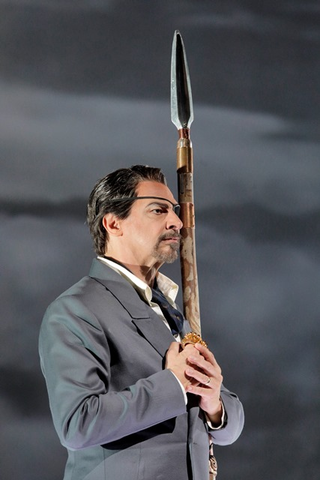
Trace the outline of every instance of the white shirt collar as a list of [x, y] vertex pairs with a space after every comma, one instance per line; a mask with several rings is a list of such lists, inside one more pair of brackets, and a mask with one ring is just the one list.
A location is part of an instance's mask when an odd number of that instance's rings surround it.
[[[98, 256], [98, 260], [107, 265], [131, 283], [132, 285], [144, 299], [148, 304], [151, 304], [152, 295], [152, 291], [150, 287], [143, 281], [136, 276], [130, 271], [125, 267], [116, 262], [101, 256]], [[170, 302], [172, 304], [174, 304], [178, 293], [179, 288], [177, 284], [171, 280], [171, 279], [159, 272], [157, 274], [157, 282], [160, 289]]]

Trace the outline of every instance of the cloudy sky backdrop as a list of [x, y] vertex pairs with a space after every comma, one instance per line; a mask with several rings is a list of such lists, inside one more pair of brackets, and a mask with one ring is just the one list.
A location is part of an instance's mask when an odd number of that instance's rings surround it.
[[[84, 220], [86, 200], [95, 182], [114, 168], [140, 163], [162, 167], [172, 188], [176, 192], [175, 154], [177, 133], [170, 120], [169, 90], [171, 45], [174, 29], [180, 29], [185, 43], [193, 90], [195, 117], [191, 132], [194, 146], [198, 269], [204, 335], [223, 368], [225, 384], [239, 394], [245, 406], [247, 421], [243, 436], [231, 447], [217, 449], [221, 480], [318, 480], [320, 465], [319, 317], [320, 313], [320, 147], [319, 143], [320, 97], [320, 6], [316, 0], [141, 1], [133, 0], [0, 0], [0, 236], [1, 294], [0, 417], [1, 478], [5, 480], [61, 480], [66, 457], [52, 426], [37, 350], [38, 331], [46, 306], [62, 291], [87, 273], [94, 253]], [[164, 270], [179, 281], [179, 266], [174, 264]]]

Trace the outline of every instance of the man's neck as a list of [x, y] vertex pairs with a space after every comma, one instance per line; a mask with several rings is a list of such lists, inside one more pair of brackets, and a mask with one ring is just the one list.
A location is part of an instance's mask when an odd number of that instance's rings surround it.
[[144, 282], [152, 288], [158, 271], [161, 265], [155, 265], [151, 267], [147, 266], [143, 266], [134, 264], [126, 263], [106, 254], [105, 253], [104, 257], [124, 267], [132, 273], [138, 278]]

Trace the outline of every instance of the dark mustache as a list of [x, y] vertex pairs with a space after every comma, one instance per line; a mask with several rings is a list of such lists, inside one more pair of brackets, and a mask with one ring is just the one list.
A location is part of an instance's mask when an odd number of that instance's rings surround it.
[[160, 236], [159, 238], [159, 242], [160, 241], [172, 238], [179, 238], [180, 241], [181, 239], [181, 234], [177, 232], [173, 231], [174, 232], [169, 232]]

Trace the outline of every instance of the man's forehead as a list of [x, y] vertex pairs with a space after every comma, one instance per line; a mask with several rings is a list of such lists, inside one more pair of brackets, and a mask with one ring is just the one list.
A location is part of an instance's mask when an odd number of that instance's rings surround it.
[[172, 193], [168, 187], [162, 183], [150, 181], [143, 181], [138, 184], [136, 191], [137, 196], [152, 197], [156, 198], [157, 197], [163, 200], [167, 200], [170, 204], [175, 204], [177, 203]]

